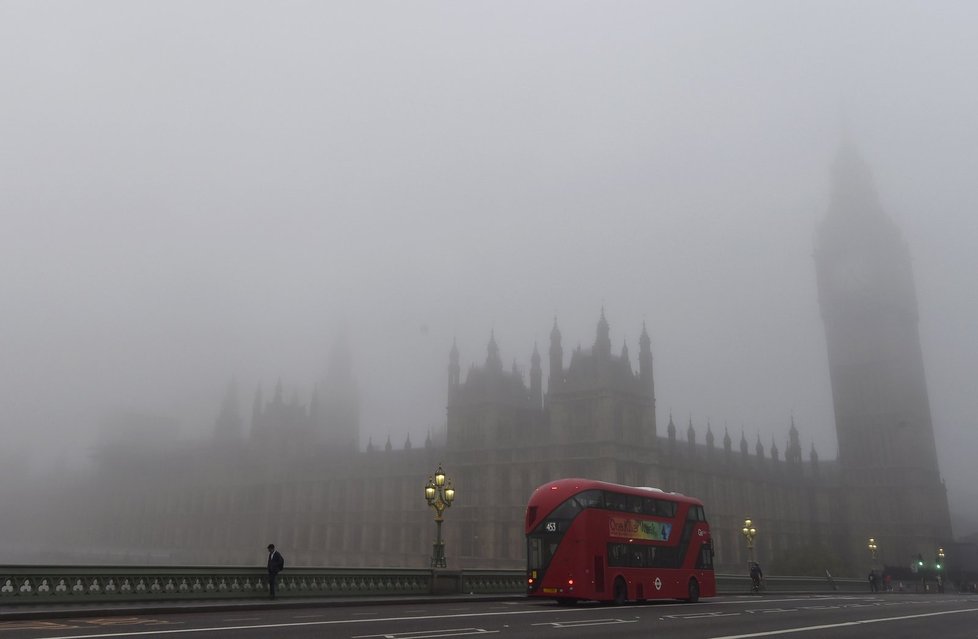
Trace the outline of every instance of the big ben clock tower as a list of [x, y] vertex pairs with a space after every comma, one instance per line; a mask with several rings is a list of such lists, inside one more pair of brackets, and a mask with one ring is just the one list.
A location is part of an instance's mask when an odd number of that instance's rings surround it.
[[866, 540], [871, 536], [880, 541], [880, 560], [886, 564], [907, 566], [919, 553], [932, 558], [937, 547], [952, 541], [946, 493], [939, 470], [918, 330], [918, 313], [909, 250], [896, 225], [881, 208], [868, 167], [851, 146], [843, 146], [833, 168], [833, 187], [829, 209], [818, 230], [815, 258], [820, 303], [825, 329], [841, 469], [852, 544], [847, 550], [851, 557], [864, 557]]

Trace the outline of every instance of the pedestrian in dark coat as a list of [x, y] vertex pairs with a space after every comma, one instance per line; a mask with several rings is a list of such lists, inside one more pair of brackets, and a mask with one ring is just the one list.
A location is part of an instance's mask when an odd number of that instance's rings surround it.
[[269, 594], [271, 599], [276, 599], [277, 581], [278, 574], [284, 567], [284, 558], [282, 554], [276, 550], [274, 544], [269, 544], [267, 548], [269, 553], [267, 565], [268, 575]]

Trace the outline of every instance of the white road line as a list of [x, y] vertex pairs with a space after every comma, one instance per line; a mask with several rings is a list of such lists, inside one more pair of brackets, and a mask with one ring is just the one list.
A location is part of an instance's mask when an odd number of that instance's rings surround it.
[[492, 631], [480, 628], [460, 628], [456, 629], [446, 629], [415, 631], [399, 633], [395, 633], [364, 635], [357, 635], [351, 639], [370, 639], [374, 638], [383, 639], [443, 639], [449, 637], [465, 636], [481, 634], [496, 634], [500, 631]]
[[743, 613], [733, 612], [731, 613], [717, 612], [713, 612], [693, 613], [681, 615], [667, 615], [659, 618], [660, 620], [669, 619], [675, 619], [679, 620], [688, 619], [698, 619], [718, 617], [739, 616]]
[[569, 622], [554, 622], [531, 624], [534, 626], [551, 626], [556, 629], [573, 628], [578, 628], [588, 626], [606, 625], [628, 623], [636, 623], [638, 620], [608, 619], [599, 619], [595, 620], [584, 620]]
[[862, 620], [842, 623], [790, 628], [746, 634], [717, 636], [709, 639], [747, 639], [757, 637], [771, 636], [837, 628], [851, 626], [858, 626], [867, 624], [905, 620], [961, 613], [978, 612], [978, 608], [965, 609], [894, 617]]
[[349, 619], [248, 625], [192, 628], [152, 631], [140, 631], [48, 637], [45, 639], [96, 639], [124, 637], [151, 636], [226, 631], [236, 631], [294, 627], [361, 624], [371, 623], [413, 621], [421, 620], [465, 618], [489, 616], [502, 616], [536, 614], [565, 614], [579, 612], [588, 612], [586, 608], [573, 609], [569, 608], [465, 613], [448, 615], [426, 615], [365, 619]]
[[[265, 629], [310, 626], [341, 625], [387, 622], [394, 622], [491, 616], [558, 614], [572, 614], [593, 611], [593, 608], [553, 608], [490, 612], [480, 612], [445, 615], [423, 615], [383, 618], [330, 620], [230, 626], [175, 629], [166, 630], [122, 632], [98, 634], [68, 635], [50, 637], [46, 639], [97, 639], [121, 637], [155, 636], [209, 632]], [[685, 603], [657, 605], [658, 609], [690, 605]], [[706, 602], [710, 605], [721, 605], [735, 602]], [[763, 635], [743, 635], [742, 637], [765, 636]], [[956, 612], [967, 612], [972, 610], [953, 611]], [[732, 639], [719, 637], [713, 639]]]

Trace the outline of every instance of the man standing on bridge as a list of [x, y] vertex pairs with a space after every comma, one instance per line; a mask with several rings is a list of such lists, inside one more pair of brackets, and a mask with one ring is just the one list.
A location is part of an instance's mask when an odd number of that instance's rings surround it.
[[268, 580], [270, 599], [276, 599], [276, 587], [277, 575], [284, 567], [284, 558], [280, 552], [276, 550], [274, 544], [269, 544], [267, 548], [269, 553], [267, 565], [268, 573]]

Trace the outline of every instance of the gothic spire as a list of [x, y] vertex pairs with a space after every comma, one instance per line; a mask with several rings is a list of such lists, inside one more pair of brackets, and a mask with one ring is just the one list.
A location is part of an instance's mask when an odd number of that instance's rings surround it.
[[642, 332], [639, 341], [640, 346], [639, 361], [639, 373], [642, 384], [643, 390], [648, 393], [654, 398], [653, 361], [651, 350], [651, 342], [646, 327], [645, 323], [643, 320]]
[[449, 403], [452, 403], [455, 389], [460, 385], [460, 376], [459, 353], [456, 341], [453, 337], [453, 343], [449, 354], [448, 377], [448, 397]]
[[489, 342], [487, 346], [487, 353], [486, 368], [488, 369], [502, 371], [502, 364], [500, 356], [499, 349], [494, 336], [494, 328], [491, 333]]
[[604, 308], [602, 305], [600, 318], [597, 326], [595, 346], [595, 352], [600, 354], [611, 355], [610, 327], [605, 317]]
[[563, 352], [561, 344], [561, 334], [558, 327], [556, 315], [550, 336], [548, 393], [552, 395], [559, 387], [563, 379], [563, 366], [562, 362]]

